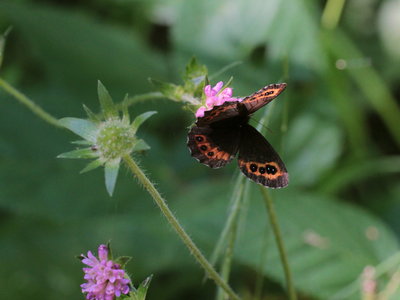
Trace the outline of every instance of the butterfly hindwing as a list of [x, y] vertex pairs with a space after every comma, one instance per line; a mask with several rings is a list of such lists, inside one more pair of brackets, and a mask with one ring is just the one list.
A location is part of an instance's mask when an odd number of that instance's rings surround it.
[[288, 174], [285, 165], [277, 153], [264, 137], [254, 128], [246, 123], [241, 130], [241, 137], [239, 147], [239, 151], [238, 162], [240, 170], [249, 178], [254, 181], [265, 186], [273, 188], [281, 188], [288, 185]]
[[251, 114], [270, 102], [280, 94], [286, 87], [286, 83], [281, 83], [279, 84], [272, 84], [268, 85], [251, 95], [244, 98], [240, 103], [244, 105], [249, 114]]
[[232, 160], [237, 152], [239, 141], [239, 132], [235, 131], [230, 131], [229, 128], [213, 128], [207, 125], [208, 126], [196, 126], [192, 127], [188, 135], [188, 146], [191, 152], [191, 155], [196, 158], [200, 162], [212, 168], [219, 168], [224, 166]]

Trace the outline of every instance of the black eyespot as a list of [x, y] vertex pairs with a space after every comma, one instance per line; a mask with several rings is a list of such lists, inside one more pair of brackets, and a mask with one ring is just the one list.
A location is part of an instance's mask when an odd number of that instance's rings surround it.
[[207, 146], [203, 145], [199, 148], [204, 151], [207, 150]]
[[266, 170], [267, 174], [271, 174], [273, 175], [277, 173], [277, 171], [276, 167], [267, 164], [266, 166]]
[[256, 164], [252, 164], [250, 165], [250, 169], [252, 172], [256, 172], [257, 170], [258, 169]]
[[214, 152], [208, 152], [207, 155], [209, 156], [213, 156], [214, 154]]
[[264, 167], [260, 167], [259, 170], [260, 173], [263, 174], [264, 174], [266, 170], [265, 169]]
[[199, 142], [201, 142], [205, 139], [201, 136], [196, 136], [196, 140]]

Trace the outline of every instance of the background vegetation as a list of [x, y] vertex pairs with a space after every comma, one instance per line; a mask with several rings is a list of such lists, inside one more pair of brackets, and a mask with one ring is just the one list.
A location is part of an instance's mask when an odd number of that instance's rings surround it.
[[[290, 186], [285, 189], [271, 191], [282, 228], [296, 287], [302, 299], [360, 299], [359, 277], [366, 265], [378, 266], [379, 290], [383, 290], [399, 266], [400, 202], [400, 110], [400, 46], [400, 1], [346, 1], [342, 12], [339, 1], [257, 0], [215, 1], [209, 0], [165, 1], [115, 0], [65, 1], [1, 0], [0, 5], [0, 30], [13, 27], [8, 39], [0, 76], [34, 99], [38, 104], [55, 116], [85, 117], [82, 103], [97, 110], [96, 82], [99, 78], [117, 101], [127, 92], [132, 95], [153, 91], [147, 77], [178, 83], [187, 61], [194, 55], [209, 68], [211, 74], [234, 62], [242, 63], [213, 78], [214, 82], [234, 76], [234, 96], [245, 96], [267, 84], [286, 81], [289, 88], [266, 110], [272, 110], [266, 136], [282, 156], [290, 173]], [[77, 139], [72, 133], [49, 126], [0, 90], [0, 246], [2, 295], [6, 299], [80, 299], [81, 263], [73, 257], [111, 239], [116, 254], [134, 256], [128, 268], [136, 284], [150, 274], [154, 275], [147, 299], [213, 299], [214, 283], [202, 284], [202, 271], [169, 227], [146, 192], [131, 179], [127, 172], [121, 172], [114, 196], [110, 199], [105, 189], [102, 170], [78, 175], [86, 162], [55, 159], [56, 155], [71, 150], [70, 140]], [[132, 116], [148, 110], [158, 110], [158, 114], [143, 125], [139, 133], [153, 149], [138, 158], [193, 238], [209, 257], [229, 212], [229, 199], [235, 184], [236, 162], [220, 170], [211, 170], [192, 159], [186, 146], [187, 127], [195, 120], [190, 112], [182, 110], [180, 103], [160, 99], [144, 101], [131, 108]], [[263, 274], [262, 298], [285, 299], [282, 269], [258, 188], [252, 183], [248, 203], [243, 211], [233, 265], [231, 284], [242, 296], [254, 299], [257, 281]], [[255, 125], [263, 112], [258, 112], [251, 123]]]

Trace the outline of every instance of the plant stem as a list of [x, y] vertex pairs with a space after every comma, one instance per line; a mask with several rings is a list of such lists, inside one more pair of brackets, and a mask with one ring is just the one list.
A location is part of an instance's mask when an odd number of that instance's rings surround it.
[[[128, 106], [130, 106], [134, 104], [139, 102], [144, 101], [151, 99], [166, 99], [166, 97], [160, 92], [151, 92], [143, 94], [133, 96], [128, 98], [127, 103]], [[117, 105], [117, 108], [120, 109], [122, 108], [122, 104], [121, 103]]]
[[265, 267], [267, 260], [268, 243], [267, 234], [265, 234], [263, 240], [263, 245], [261, 250], [260, 261], [257, 271], [257, 273], [255, 283], [254, 296], [254, 300], [258, 300], [262, 299], [262, 293], [264, 282], [264, 273]]
[[26, 96], [17, 90], [7, 82], [4, 80], [0, 78], [0, 87], [2, 87], [7, 93], [11, 95], [15, 98], [21, 103], [29, 109], [35, 114], [45, 121], [57, 127], [62, 127], [58, 122], [58, 120], [45, 111]]
[[204, 269], [210, 278], [214, 280], [217, 285], [224, 289], [232, 300], [240, 300], [240, 299], [231, 288], [221, 277], [207, 260], [182, 227], [177, 219], [167, 205], [166, 201], [163, 199], [158, 191], [152, 183], [143, 172], [130, 155], [123, 156], [124, 161], [132, 172], [152, 197], [169, 223], [177, 233], [190, 252]]
[[340, 19], [340, 17], [342, 13], [345, 2], [345, 0], [328, 0], [323, 11], [321, 19], [321, 22], [324, 27], [328, 29], [334, 29], [337, 25]]
[[231, 199], [230, 205], [231, 205], [229, 214], [219, 238], [216, 245], [210, 258], [210, 264], [215, 265], [217, 261], [220, 256], [228, 238], [229, 233], [233, 231], [234, 224], [237, 222], [237, 218], [242, 205], [241, 205], [243, 185], [244, 177], [239, 173], [237, 179], [235, 182], [235, 187], [232, 194]]
[[[232, 204], [231, 211], [225, 226], [228, 226], [226, 230], [227, 237], [222, 234], [221, 235], [220, 240], [224, 241], [226, 238], [228, 239], [228, 243], [225, 250], [225, 253], [220, 273], [223, 279], [228, 283], [230, 273], [234, 247], [236, 242], [239, 214], [240, 209], [241, 211], [243, 200], [243, 193], [244, 187], [243, 180], [243, 176], [239, 175], [240, 176], [237, 181], [238, 183], [238, 189], [234, 188], [233, 201], [230, 203]], [[226, 299], [226, 293], [220, 288], [218, 288], [216, 299], [221, 300]], [[210, 263], [214, 264], [215, 260]]]
[[284, 270], [289, 297], [290, 300], [296, 300], [297, 298], [292, 279], [286, 252], [284, 246], [280, 230], [279, 225], [277, 221], [276, 215], [272, 199], [269, 195], [265, 187], [259, 186], [262, 193], [264, 201], [268, 211], [269, 219], [275, 238], [278, 248], [281, 260]]
[[[223, 262], [221, 269], [221, 275], [225, 282], [228, 282], [230, 273], [232, 260], [233, 256], [234, 247], [236, 239], [236, 232], [237, 234], [236, 227], [236, 222], [230, 233], [229, 242], [225, 251], [225, 254]], [[223, 291], [221, 287], [218, 287], [217, 295], [216, 299], [219, 300], [229, 299], [228, 297], [227, 299], [227, 294]]]

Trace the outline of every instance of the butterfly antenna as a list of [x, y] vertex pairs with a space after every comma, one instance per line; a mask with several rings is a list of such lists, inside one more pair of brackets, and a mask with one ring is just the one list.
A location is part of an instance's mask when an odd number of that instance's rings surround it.
[[270, 133], [274, 133], [272, 129], [267, 126], [259, 121], [252, 118], [250, 119], [255, 122], [259, 125], [265, 130], [266, 130]]

